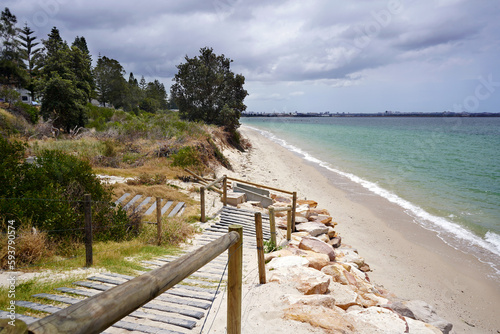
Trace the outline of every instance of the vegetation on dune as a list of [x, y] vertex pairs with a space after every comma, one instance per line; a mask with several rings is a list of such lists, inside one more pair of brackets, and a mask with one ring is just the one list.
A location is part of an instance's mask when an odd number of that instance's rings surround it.
[[[139, 81], [132, 72], [128, 74], [117, 60], [99, 55], [94, 68], [85, 37], [77, 36], [71, 45], [64, 40], [55, 26], [45, 40], [39, 41], [30, 27], [18, 28], [16, 16], [7, 7], [0, 14], [0, 99], [0, 171], [0, 268], [7, 268], [8, 225], [16, 228], [17, 268], [23, 270], [73, 268], [81, 267], [85, 256], [83, 194], [91, 194], [95, 264], [122, 273], [142, 268], [124, 257], [137, 256], [142, 258], [166, 251], [163, 247], [175, 246], [196, 232], [195, 222], [199, 219], [199, 210], [194, 200], [170, 180], [187, 176], [183, 168], [189, 168], [200, 174], [212, 173], [217, 165], [232, 168], [222, 149], [232, 146], [242, 150], [249, 146], [237, 132], [240, 115], [247, 107], [242, 103], [247, 94], [243, 87], [245, 78], [240, 74], [234, 74], [230, 69], [231, 60], [223, 55], [216, 55], [211, 48], [201, 48], [199, 57], [185, 58], [186, 63], [176, 66], [179, 70], [169, 96], [163, 84], [157, 78], [147, 82], [143, 75]], [[113, 202], [126, 192], [184, 202], [188, 205], [182, 217], [163, 219], [162, 247], [154, 246], [158, 239], [156, 226], [146, 223], [155, 221], [156, 217], [126, 212]], [[127, 183], [108, 186], [102, 184], [96, 173], [132, 177]], [[21, 89], [27, 90], [31, 99], [42, 103], [24, 103], [20, 93]], [[47, 288], [27, 281], [26, 292]]]

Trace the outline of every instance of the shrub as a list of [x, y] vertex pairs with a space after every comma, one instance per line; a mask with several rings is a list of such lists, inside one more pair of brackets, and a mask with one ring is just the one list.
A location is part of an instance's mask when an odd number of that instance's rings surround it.
[[82, 199], [84, 194], [90, 194], [93, 202], [92, 207], [93, 227], [97, 240], [121, 240], [129, 237], [127, 231], [130, 226], [126, 213], [121, 210], [115, 210], [110, 188], [104, 187], [93, 173], [89, 163], [59, 151], [43, 150], [34, 164], [23, 162], [25, 145], [15, 141], [11, 143], [0, 136], [0, 181], [2, 185], [0, 189], [0, 216], [7, 220], [11, 219], [15, 220], [16, 227], [25, 226], [29, 221], [35, 227], [43, 231], [49, 231], [49, 238], [61, 238], [71, 236], [79, 239], [83, 239], [83, 232], [84, 220]]
[[172, 166], [177, 166], [185, 168], [186, 167], [193, 166], [197, 166], [201, 164], [200, 160], [198, 156], [198, 152], [193, 147], [187, 146], [182, 148], [181, 148], [177, 153], [172, 156], [173, 160], [172, 162]]
[[26, 114], [25, 118], [32, 123], [35, 124], [38, 122], [39, 118], [39, 113], [38, 109], [34, 106], [33, 106], [19, 101], [14, 104], [15, 108], [18, 111], [22, 113], [20, 114]]

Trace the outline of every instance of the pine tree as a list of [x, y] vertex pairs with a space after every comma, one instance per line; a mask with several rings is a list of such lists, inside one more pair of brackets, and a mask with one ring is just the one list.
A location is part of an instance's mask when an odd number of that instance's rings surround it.
[[19, 41], [17, 40], [18, 30], [16, 27], [17, 17], [10, 12], [9, 8], [5, 8], [1, 13], [0, 18], [0, 39], [1, 43], [0, 48], [0, 84], [5, 84], [7, 85], [21, 87], [25, 85], [27, 81], [26, 73], [24, 69], [24, 65], [19, 47]]
[[25, 62], [26, 69], [29, 77], [26, 89], [27, 88], [30, 92], [31, 97], [33, 101], [35, 97], [35, 87], [34, 80], [38, 68], [36, 65], [36, 57], [40, 54], [41, 48], [37, 47], [40, 43], [35, 41], [37, 37], [31, 35], [35, 32], [26, 24], [25, 24], [24, 28], [20, 30], [20, 34], [19, 36], [22, 54], [22, 58]]

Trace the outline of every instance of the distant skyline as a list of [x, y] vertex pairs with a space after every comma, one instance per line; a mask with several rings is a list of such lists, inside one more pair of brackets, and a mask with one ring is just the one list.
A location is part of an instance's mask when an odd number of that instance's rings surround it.
[[249, 96], [244, 100], [249, 112], [381, 112], [388, 110], [407, 112], [439, 112], [443, 111], [500, 112], [500, 0], [384, 0], [359, 1], [313, 0], [306, 2], [294, 0], [262, 1], [222, 0], [145, 1], [139, 4], [135, 1], [55, 0], [3, 0], [1, 8], [8, 7], [17, 18], [20, 29], [26, 21], [39, 39], [45, 39], [54, 25], [70, 45], [76, 36], [85, 37], [95, 63], [99, 54], [119, 61], [128, 74], [132, 71], [138, 80], [143, 74], [147, 80], [158, 79], [169, 89], [178, 64], [184, 62], [184, 56], [197, 57], [200, 48], [207, 46], [233, 60], [232, 70], [245, 76]]

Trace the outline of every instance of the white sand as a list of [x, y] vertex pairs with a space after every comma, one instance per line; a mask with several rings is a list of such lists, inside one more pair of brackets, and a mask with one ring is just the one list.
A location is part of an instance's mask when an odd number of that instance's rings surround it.
[[[224, 152], [231, 161], [235, 171], [220, 170], [218, 174], [224, 174], [291, 191], [297, 191], [299, 198], [313, 199], [319, 203], [318, 207], [327, 209], [339, 224], [336, 228], [344, 242], [356, 248], [373, 270], [369, 275], [372, 281], [406, 300], [416, 299], [423, 300], [432, 305], [440, 316], [453, 323], [455, 333], [500, 333], [500, 319], [498, 309], [500, 305], [500, 289], [497, 282], [485, 276], [491, 269], [475, 259], [444, 244], [435, 234], [417, 226], [403, 210], [384, 199], [368, 194], [362, 195], [363, 189], [350, 184], [351, 191], [341, 190], [337, 182], [350, 182], [323, 172], [287, 150], [248, 128], [242, 126], [241, 133], [251, 141], [253, 147], [248, 154], [228, 150]], [[244, 313], [242, 329], [244, 333], [258, 333], [260, 329], [268, 333], [285, 333], [292, 330], [295, 334], [319, 332], [308, 325], [281, 319], [282, 304], [279, 300], [281, 295], [291, 292], [289, 288], [272, 284], [258, 286], [256, 271], [246, 278], [243, 306]], [[224, 303], [212, 330], [213, 334], [223, 332], [225, 315]]]

